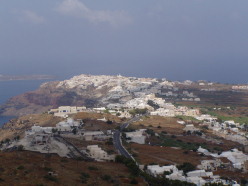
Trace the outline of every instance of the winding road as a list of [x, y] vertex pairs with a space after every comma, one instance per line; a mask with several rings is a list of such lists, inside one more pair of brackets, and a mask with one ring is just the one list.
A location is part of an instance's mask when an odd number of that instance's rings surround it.
[[134, 159], [123, 146], [122, 144], [121, 137], [122, 130], [128, 127], [130, 123], [137, 121], [140, 119], [140, 115], [139, 117], [135, 117], [130, 120], [126, 123], [125, 123], [120, 126], [120, 130], [118, 130], [116, 129], [113, 134], [113, 142], [115, 147], [121, 155], [125, 156], [126, 158], [130, 158], [134, 160]]

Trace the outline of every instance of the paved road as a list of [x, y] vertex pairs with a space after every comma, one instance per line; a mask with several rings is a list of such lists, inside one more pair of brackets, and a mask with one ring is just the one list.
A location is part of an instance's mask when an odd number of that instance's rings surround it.
[[140, 117], [135, 117], [133, 118], [126, 123], [125, 123], [120, 126], [120, 130], [115, 130], [113, 136], [113, 142], [115, 147], [119, 152], [119, 153], [127, 158], [129, 158], [133, 159], [133, 158], [122, 145], [121, 140], [121, 131], [126, 128], [127, 128], [129, 124], [136, 121], [140, 119]]
[[119, 130], [115, 130], [113, 136], [113, 140], [115, 148], [119, 151], [119, 153], [127, 158], [132, 158], [131, 156], [123, 146], [122, 147], [121, 140], [121, 132]]

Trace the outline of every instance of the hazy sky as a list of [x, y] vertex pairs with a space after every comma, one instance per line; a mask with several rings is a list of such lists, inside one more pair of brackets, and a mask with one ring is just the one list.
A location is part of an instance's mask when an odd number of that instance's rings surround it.
[[200, 79], [223, 82], [239, 82], [248, 83], [248, 0], [242, 0], [108, 0], [0, 0], [0, 74], [52, 74], [64, 78], [83, 73], [92, 74], [120, 74], [128, 76], [168, 78], [174, 80], [200, 80]]

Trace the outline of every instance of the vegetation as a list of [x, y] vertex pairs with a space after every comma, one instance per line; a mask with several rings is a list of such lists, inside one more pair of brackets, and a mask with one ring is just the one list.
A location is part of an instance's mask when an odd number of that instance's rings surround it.
[[147, 109], [133, 109], [129, 111], [130, 114], [134, 116], [138, 114], [138, 115], [142, 115], [147, 113]]
[[113, 124], [113, 122], [111, 120], [107, 120], [107, 124]]
[[130, 182], [130, 184], [138, 184], [138, 182], [134, 177]]
[[203, 186], [224, 186], [224, 184], [222, 183], [207, 183]]
[[103, 175], [102, 177], [101, 175], [101, 179], [106, 181], [110, 181], [112, 179], [110, 175]]
[[177, 166], [177, 167], [179, 170], [183, 170], [184, 174], [186, 174], [188, 172], [195, 170], [196, 168], [193, 164], [186, 162], [182, 164]]
[[181, 116], [177, 116], [175, 117], [181, 120], [187, 121], [187, 120], [199, 122], [197, 121], [200, 121], [195, 118], [191, 116], [187, 116], [179, 115]]
[[14, 139], [15, 141], [19, 141], [20, 140], [20, 136], [18, 135], [19, 136], [15, 136]]
[[184, 182], [177, 180], [170, 180], [164, 177], [154, 177], [146, 173], [142, 173], [142, 177], [148, 182], [148, 185], [152, 185], [154, 186], [158, 185], [175, 186], [195, 186], [195, 184], [186, 182]]
[[52, 133], [54, 133], [58, 132], [58, 129], [52, 128]]
[[90, 178], [90, 175], [86, 173], [82, 172], [80, 178], [81, 179], [81, 183], [85, 183], [86, 184], [87, 183], [89, 178]]
[[147, 104], [152, 107], [156, 110], [157, 109], [161, 107], [153, 101], [152, 100], [148, 100]]
[[24, 168], [25, 167], [21, 165], [16, 168], [19, 170], [23, 170]]
[[171, 137], [165, 136], [164, 135], [160, 137], [162, 141], [161, 145], [163, 146], [174, 147], [179, 147], [183, 149], [189, 150], [193, 150], [194, 151], [198, 149], [199, 147], [200, 146], [204, 148], [208, 149], [207, 145], [203, 143], [195, 143], [185, 142], [181, 140], [177, 140], [174, 136], [173, 134]]
[[117, 155], [115, 159], [116, 162], [118, 163], [122, 163], [126, 165], [129, 169], [129, 170], [131, 173], [131, 175], [136, 176], [138, 176], [140, 174], [140, 170], [139, 168], [133, 160], [125, 157], [121, 155]]
[[155, 132], [151, 129], [147, 129], [146, 132], [148, 134], [152, 136], [155, 136]]
[[17, 151], [23, 151], [24, 150], [24, 146], [22, 145], [18, 145], [17, 147]]
[[[136, 164], [133, 160], [120, 155], [118, 155], [115, 160], [116, 162], [125, 164], [129, 169], [131, 171], [131, 175], [133, 176], [137, 176], [141, 175], [146, 181], [148, 184], [149, 185], [160, 185], [173, 186], [177, 185], [178, 186], [194, 186], [194, 184], [186, 182], [184, 182], [176, 180], [170, 180], [164, 177], [154, 177], [144, 172], [141, 172], [137, 165]], [[135, 184], [137, 183], [133, 181], [135, 180], [131, 180], [130, 184]]]
[[58, 181], [57, 177], [50, 175], [45, 175], [44, 178], [50, 181], [57, 182], [58, 182]]
[[98, 167], [94, 166], [89, 166], [88, 169], [91, 170], [98, 170]]
[[205, 114], [209, 114], [209, 115], [217, 117], [220, 121], [225, 121], [232, 120], [237, 123], [244, 124], [248, 124], [248, 117], [242, 116], [237, 117], [233, 116], [225, 116], [218, 113], [214, 111], [207, 111], [202, 109], [201, 112]]

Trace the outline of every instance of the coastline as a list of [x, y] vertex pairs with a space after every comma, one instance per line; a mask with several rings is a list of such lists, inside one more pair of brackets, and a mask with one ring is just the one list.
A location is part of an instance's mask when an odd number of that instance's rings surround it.
[[8, 122], [10, 120], [16, 118], [16, 116], [4, 116], [0, 115], [0, 128], [2, 128], [2, 126]]

